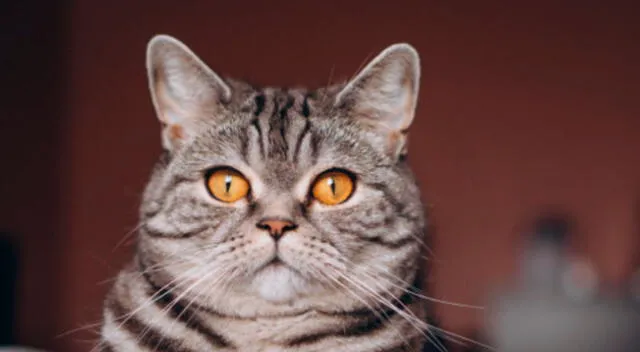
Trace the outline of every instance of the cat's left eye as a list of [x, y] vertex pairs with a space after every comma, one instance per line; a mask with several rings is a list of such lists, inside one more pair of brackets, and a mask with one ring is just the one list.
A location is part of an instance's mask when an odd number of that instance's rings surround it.
[[250, 188], [248, 180], [239, 172], [231, 168], [221, 168], [212, 171], [207, 178], [206, 183], [209, 193], [218, 200], [227, 203], [232, 203], [244, 198], [248, 195]]
[[355, 186], [354, 177], [349, 173], [339, 170], [330, 170], [320, 175], [315, 181], [311, 189], [311, 195], [322, 204], [327, 205], [336, 205], [345, 202], [353, 193]]

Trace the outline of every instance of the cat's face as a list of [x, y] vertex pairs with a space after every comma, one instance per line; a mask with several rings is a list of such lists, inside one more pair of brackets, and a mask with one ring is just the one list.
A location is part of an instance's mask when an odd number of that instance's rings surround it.
[[167, 152], [156, 168], [145, 193], [142, 209], [139, 254], [148, 272], [203, 305], [218, 305], [233, 296], [245, 296], [274, 304], [307, 301], [326, 306], [321, 297], [340, 297], [355, 304], [356, 297], [367, 297], [366, 290], [383, 293], [401, 285], [398, 280], [411, 280], [420, 256], [420, 242], [424, 224], [419, 192], [404, 160], [406, 131], [414, 116], [419, 74], [417, 53], [409, 46], [397, 45], [386, 50], [349, 83], [313, 91], [254, 88], [242, 82], [221, 79], [176, 39], [160, 36], [149, 44], [148, 63], [151, 91], [156, 111], [163, 125], [163, 143]]

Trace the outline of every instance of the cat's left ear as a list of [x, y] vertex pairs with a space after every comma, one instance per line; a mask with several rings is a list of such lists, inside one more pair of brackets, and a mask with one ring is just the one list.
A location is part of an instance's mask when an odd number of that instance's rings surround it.
[[407, 131], [413, 121], [418, 98], [420, 78], [420, 61], [418, 53], [411, 45], [404, 43], [390, 45], [376, 57], [349, 82], [336, 97], [335, 106], [347, 109], [350, 116], [366, 123], [388, 136], [389, 152], [397, 156], [407, 153], [405, 149]]

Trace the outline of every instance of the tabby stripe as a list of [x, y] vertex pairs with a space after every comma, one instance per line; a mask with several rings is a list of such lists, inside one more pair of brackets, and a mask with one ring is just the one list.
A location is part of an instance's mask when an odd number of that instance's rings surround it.
[[305, 124], [297, 139], [294, 152], [293, 159], [294, 163], [298, 163], [301, 146], [304, 139], [307, 135], [309, 132], [311, 127], [311, 123], [309, 119], [305, 119]]
[[243, 133], [239, 136], [240, 140], [240, 144], [241, 142], [240, 149], [242, 158], [246, 163], [250, 163], [249, 162], [247, 158], [249, 154], [249, 146], [251, 142], [248, 134], [247, 133]]
[[119, 322], [123, 328], [136, 337], [137, 344], [155, 351], [174, 352], [196, 352], [188, 348], [183, 347], [181, 341], [163, 335], [162, 332], [142, 322], [135, 314], [131, 315], [122, 305], [118, 300], [113, 298], [107, 301], [107, 308], [115, 315], [115, 322]]
[[258, 135], [258, 142], [260, 151], [262, 158], [265, 158], [265, 150], [263, 141], [262, 130], [260, 126], [259, 120], [256, 116], [251, 122], [251, 126], [255, 128]]
[[320, 137], [316, 134], [311, 134], [310, 147], [311, 145], [311, 159], [310, 163], [313, 164], [317, 163], [318, 158], [319, 154]]
[[[150, 288], [150, 290], [155, 291], [154, 293], [161, 293], [167, 292], [173, 297], [170, 291], [175, 287], [162, 286], [156, 283], [147, 270], [147, 264], [141, 256], [136, 256], [139, 270], [146, 282]], [[189, 306], [190, 306], [192, 310], [197, 311], [203, 312], [209, 315], [238, 319], [242, 319], [241, 317], [231, 316], [225, 315], [219, 312], [215, 311], [210, 308], [199, 305], [195, 302], [191, 302]], [[183, 301], [181, 301], [182, 306], [186, 307]], [[173, 281], [171, 278], [167, 281], [171, 282]], [[155, 294], [160, 300], [159, 294]]]
[[201, 320], [194, 311], [188, 308], [190, 304], [186, 304], [181, 300], [176, 299], [169, 290], [161, 288], [157, 289], [146, 274], [145, 278], [150, 285], [152, 289], [151, 295], [158, 297], [155, 301], [159, 308], [170, 313], [171, 317], [181, 322], [191, 329], [197, 332], [207, 339], [210, 344], [214, 347], [221, 348], [231, 346], [230, 342], [221, 335], [205, 326]]
[[[162, 286], [156, 283], [151, 275], [146, 268], [148, 264], [144, 262], [144, 258], [141, 256], [136, 256], [139, 271], [149, 287], [150, 293], [154, 299], [154, 304], [167, 306], [169, 300], [174, 301], [173, 296], [165, 296], [166, 292], [170, 294], [170, 290], [175, 288], [171, 285]], [[210, 315], [223, 316], [223, 314], [213, 311], [207, 307], [203, 307], [193, 302], [189, 306], [194, 310], [204, 312]], [[166, 280], [172, 282], [174, 281], [171, 277]], [[212, 335], [220, 335], [216, 333], [211, 332]], [[181, 303], [182, 306], [186, 307], [185, 303]], [[162, 300], [165, 302], [158, 302]], [[224, 340], [222, 336], [219, 337]]]
[[165, 210], [165, 206], [167, 202], [174, 198], [168, 197], [168, 193], [170, 192], [183, 183], [192, 182], [196, 182], [197, 180], [193, 178], [181, 177], [176, 177], [172, 179], [168, 185], [164, 186], [158, 199], [161, 199], [156, 209], [143, 213], [143, 218], [148, 219], [156, 215]]
[[321, 340], [332, 337], [356, 337], [371, 334], [386, 326], [389, 321], [398, 313], [397, 310], [403, 311], [409, 307], [414, 301], [416, 288], [412, 286], [398, 299], [394, 299], [392, 303], [396, 310], [389, 308], [382, 312], [372, 311], [368, 309], [341, 314], [333, 314], [337, 315], [360, 316], [350, 325], [345, 327], [335, 328], [325, 331], [303, 336], [290, 340], [287, 344], [288, 347], [298, 347], [315, 343]]
[[282, 96], [275, 94], [272, 98], [273, 110], [271, 115], [269, 118], [269, 130], [267, 134], [269, 146], [268, 147], [268, 154], [271, 158], [275, 158], [278, 156], [286, 155], [286, 150], [284, 146], [285, 141], [283, 135], [284, 130], [283, 125], [282, 113], [283, 109], [280, 108], [280, 101]]
[[175, 188], [183, 183], [197, 181], [197, 178], [193, 177], [180, 176], [176, 176], [171, 179], [169, 184], [165, 186], [166, 191], [167, 190], [174, 190]]
[[[189, 183], [197, 181], [196, 179], [182, 176], [176, 176], [171, 179], [167, 185], [164, 185], [162, 192], [158, 199], [162, 199], [165, 200], [169, 199], [168, 194], [170, 192], [174, 190], [179, 186], [184, 183]], [[160, 204], [163, 206], [164, 208], [164, 204]]]
[[100, 352], [115, 352], [115, 350], [111, 344], [107, 341], [102, 341], [99, 348], [100, 348]]
[[288, 94], [287, 97], [287, 101], [284, 106], [280, 109], [279, 113], [280, 121], [279, 123], [280, 133], [283, 145], [283, 150], [286, 157], [289, 150], [288, 142], [286, 136], [286, 131], [288, 127], [289, 123], [287, 118], [288, 112], [294, 105], [295, 101], [294, 97]]
[[146, 235], [150, 237], [159, 238], [186, 239], [199, 235], [211, 227], [209, 226], [203, 226], [196, 229], [192, 231], [181, 233], [166, 233], [159, 230], [153, 229], [151, 228], [145, 223], [143, 227], [141, 227], [141, 231]]
[[368, 237], [370, 238], [365, 237], [364, 239], [371, 243], [378, 244], [378, 245], [393, 249], [398, 249], [406, 245], [411, 244], [418, 242], [413, 236], [408, 236], [398, 239], [394, 241], [390, 241], [378, 236], [379, 237]]
[[264, 93], [259, 93], [261, 94], [256, 95], [254, 99], [256, 108], [255, 106], [254, 116], [259, 116], [264, 111], [265, 101], [266, 99]]
[[304, 95], [303, 104], [302, 102], [302, 107], [301, 111], [303, 116], [307, 118], [310, 116], [310, 109], [309, 105], [308, 100], [311, 96], [311, 95], [312, 94], [308, 93]]
[[370, 183], [369, 186], [373, 188], [382, 192], [385, 198], [394, 208], [397, 215], [401, 217], [410, 221], [415, 221], [416, 219], [408, 214], [404, 213], [405, 206], [396, 199], [392, 194], [387, 185], [380, 183]]
[[[386, 239], [380, 236], [371, 237], [363, 236], [358, 236], [362, 239], [371, 243], [375, 244], [392, 249], [398, 249], [406, 245], [411, 244], [418, 242], [413, 236], [409, 235], [398, 239], [392, 240]], [[354, 233], [354, 231], [347, 228], [341, 226], [337, 226], [336, 229], [344, 233]]]
[[266, 133], [267, 139], [266, 137], [267, 143], [267, 154], [271, 157], [273, 157], [273, 149], [272, 144], [274, 144], [273, 137], [274, 124], [277, 124], [278, 120], [274, 117], [277, 116], [279, 110], [278, 99], [278, 95], [276, 94], [271, 97], [272, 102], [273, 106], [271, 114], [267, 120], [268, 124], [267, 125], [268, 129]]

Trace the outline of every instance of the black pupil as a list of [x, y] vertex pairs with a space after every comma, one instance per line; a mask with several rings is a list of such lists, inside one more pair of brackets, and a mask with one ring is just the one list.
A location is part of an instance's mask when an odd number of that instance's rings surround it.
[[232, 183], [232, 176], [228, 174], [225, 177], [225, 185], [226, 193], [229, 193]]
[[332, 176], [329, 180], [329, 184], [332, 192], [335, 196], [336, 193], [336, 183], [333, 177]]

